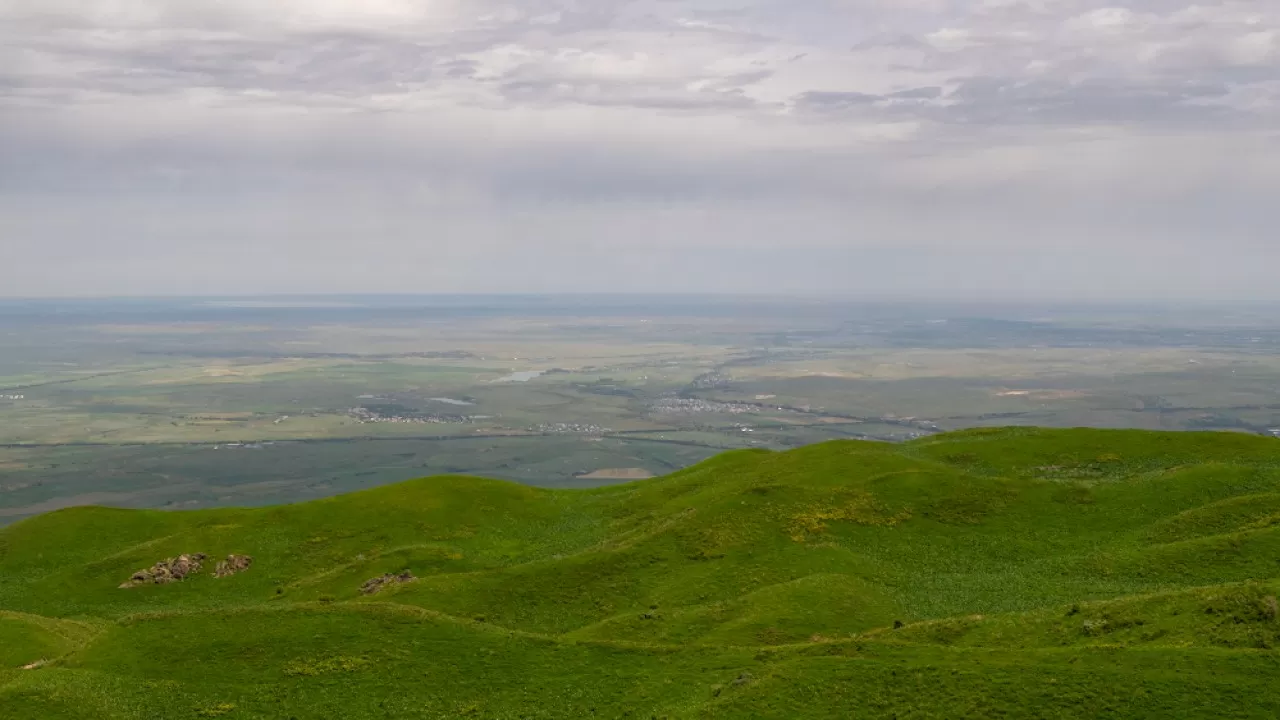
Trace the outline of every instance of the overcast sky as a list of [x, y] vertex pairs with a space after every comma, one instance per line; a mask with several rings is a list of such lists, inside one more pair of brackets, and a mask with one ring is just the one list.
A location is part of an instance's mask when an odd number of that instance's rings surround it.
[[320, 292], [671, 291], [823, 293], [900, 297], [1280, 300], [1280, 1], [1148, 0], [43, 0], [0, 0], [0, 296]]

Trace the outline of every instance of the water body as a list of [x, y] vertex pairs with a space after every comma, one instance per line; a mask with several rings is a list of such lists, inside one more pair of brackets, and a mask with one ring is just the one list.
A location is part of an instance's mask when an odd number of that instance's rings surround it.
[[514, 372], [507, 376], [498, 379], [492, 382], [498, 383], [517, 382], [527, 382], [530, 380], [543, 375], [545, 371], [538, 370], [534, 371], [520, 371]]

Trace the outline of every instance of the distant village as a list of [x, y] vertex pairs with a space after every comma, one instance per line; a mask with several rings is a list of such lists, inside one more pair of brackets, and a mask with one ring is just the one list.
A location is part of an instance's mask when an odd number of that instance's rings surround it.
[[740, 414], [752, 414], [761, 412], [757, 406], [740, 403], [729, 403], [697, 399], [675, 398], [668, 398], [654, 402], [650, 407], [651, 411], [660, 414], [684, 414], [707, 413]]
[[595, 435], [613, 432], [608, 428], [593, 424], [585, 424], [556, 422], [558, 423], [544, 423], [533, 426], [530, 430], [536, 432], [547, 434], [589, 434]]
[[358, 407], [348, 410], [348, 414], [362, 424], [369, 423], [437, 424], [463, 424], [474, 423], [479, 416], [443, 414], [426, 414], [405, 410], [392, 410], [374, 409], [366, 407]]

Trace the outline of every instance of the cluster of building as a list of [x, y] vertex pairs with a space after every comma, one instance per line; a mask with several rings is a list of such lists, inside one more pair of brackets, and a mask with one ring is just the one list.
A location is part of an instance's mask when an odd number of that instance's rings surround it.
[[732, 384], [732, 378], [727, 375], [717, 372], [708, 372], [697, 377], [691, 382], [689, 387], [693, 389], [723, 389]]
[[684, 414], [707, 413], [732, 414], [752, 414], [760, 412], [760, 407], [741, 403], [728, 403], [698, 399], [676, 398], [668, 398], [656, 401], [650, 407], [653, 412], [664, 414]]
[[24, 400], [26, 396], [19, 394], [0, 394], [0, 400]]
[[471, 423], [475, 422], [475, 417], [463, 415], [428, 414], [392, 415], [384, 415], [367, 408], [360, 407], [349, 409], [348, 414], [362, 424], [367, 423], [394, 423], [417, 424], [458, 424]]
[[593, 424], [567, 423], [541, 423], [529, 429], [535, 432], [555, 434], [590, 434], [597, 435], [612, 432], [609, 428]]

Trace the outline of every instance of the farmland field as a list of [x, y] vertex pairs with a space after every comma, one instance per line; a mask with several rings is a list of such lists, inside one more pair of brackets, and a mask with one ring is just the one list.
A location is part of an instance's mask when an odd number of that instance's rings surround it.
[[337, 303], [213, 301], [10, 301], [0, 304], [0, 524], [59, 507], [89, 503], [137, 507], [205, 507], [303, 500], [431, 474], [471, 473], [550, 487], [586, 487], [666, 474], [728, 449], [758, 447], [776, 450], [835, 439], [900, 441], [954, 429], [998, 425], [1085, 426], [1164, 430], [1221, 429], [1267, 435], [1280, 424], [1280, 328], [1260, 309], [924, 307], [741, 298], [546, 297], [372, 298]]

